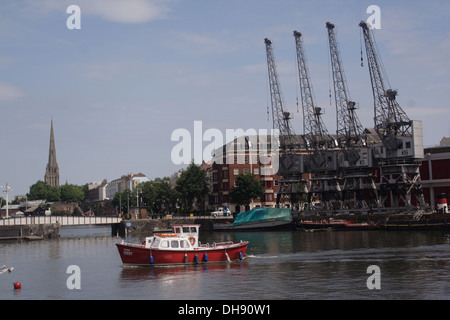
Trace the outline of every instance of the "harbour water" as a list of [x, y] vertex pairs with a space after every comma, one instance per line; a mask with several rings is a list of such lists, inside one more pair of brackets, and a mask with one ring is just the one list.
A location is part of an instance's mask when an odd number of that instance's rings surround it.
[[[314, 232], [292, 231], [262, 232], [200, 232], [201, 242], [215, 242], [231, 240], [249, 240], [250, 244], [247, 252], [249, 257], [244, 262], [170, 267], [123, 267], [114, 243], [122, 240], [111, 236], [109, 227], [66, 227], [61, 230], [61, 238], [38, 241], [13, 241], [0, 243], [0, 264], [15, 268], [13, 272], [0, 274], [0, 300], [38, 299], [43, 300], [113, 299], [135, 300], [139, 299], [202, 300], [245, 300], [374, 299], [450, 299], [450, 231], [386, 231]], [[367, 281], [373, 274], [366, 272], [371, 265], [379, 266], [378, 280], [379, 288], [369, 289]], [[79, 266], [79, 288], [69, 288], [68, 282], [74, 274], [68, 266]], [[130, 235], [127, 241], [140, 241], [144, 235]], [[13, 288], [13, 282], [20, 282], [23, 287], [18, 290]]]

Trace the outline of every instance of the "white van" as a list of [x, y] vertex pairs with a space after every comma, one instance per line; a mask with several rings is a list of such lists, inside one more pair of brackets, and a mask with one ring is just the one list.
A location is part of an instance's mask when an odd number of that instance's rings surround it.
[[[218, 208], [216, 211], [211, 212], [211, 215], [214, 217], [219, 217], [224, 216], [224, 212], [223, 207]], [[225, 208], [225, 215], [227, 216], [231, 216], [231, 211], [227, 208]]]

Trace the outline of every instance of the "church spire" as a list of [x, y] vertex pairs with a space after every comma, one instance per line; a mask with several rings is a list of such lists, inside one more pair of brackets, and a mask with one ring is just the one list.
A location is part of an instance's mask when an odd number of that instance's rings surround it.
[[53, 120], [51, 120], [50, 142], [49, 149], [49, 157], [45, 175], [45, 181], [48, 185], [52, 186], [56, 186], [59, 187], [59, 168], [56, 159], [56, 152], [54, 135], [53, 124]]

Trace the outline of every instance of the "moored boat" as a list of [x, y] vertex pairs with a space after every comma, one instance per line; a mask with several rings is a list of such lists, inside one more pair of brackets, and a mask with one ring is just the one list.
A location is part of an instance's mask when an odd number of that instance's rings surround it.
[[223, 262], [235, 260], [242, 260], [246, 258], [247, 241], [234, 242], [227, 242], [208, 244], [200, 244], [198, 238], [200, 225], [187, 224], [183, 225], [172, 225], [173, 233], [162, 233], [147, 237], [143, 243], [139, 244], [116, 243], [121, 258], [124, 265], [139, 265], [143, 266], [160, 265], [195, 264], [210, 262]]
[[316, 221], [299, 221], [297, 224], [298, 228], [306, 230], [320, 230], [327, 229], [339, 231], [340, 230], [374, 230], [379, 228], [375, 223], [371, 221], [363, 222], [355, 222], [347, 220], [341, 219], [336, 219], [331, 218], [327, 219], [324, 219]]
[[302, 220], [297, 223], [298, 228], [307, 230], [316, 229], [327, 229], [329, 228], [334, 230], [342, 228], [344, 228], [347, 222], [346, 220], [330, 218], [328, 219], [322, 219], [317, 221], [307, 220], [309, 221], [304, 221]]
[[243, 230], [266, 230], [293, 229], [294, 225], [290, 208], [258, 208], [260, 207], [245, 212], [239, 213], [233, 223], [213, 224], [214, 230], [232, 231], [234, 230], [238, 231]]
[[441, 213], [421, 213], [417, 214], [411, 219], [391, 219], [389, 218], [382, 222], [378, 224], [381, 229], [388, 230], [423, 230], [442, 229], [446, 229], [450, 228], [450, 214], [445, 212]]

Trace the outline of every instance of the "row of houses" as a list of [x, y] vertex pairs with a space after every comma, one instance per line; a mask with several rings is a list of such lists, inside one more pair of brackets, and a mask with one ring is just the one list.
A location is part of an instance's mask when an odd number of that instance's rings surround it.
[[109, 182], [105, 179], [101, 181], [94, 182], [88, 185], [88, 198], [90, 202], [99, 202], [107, 200], [112, 200], [117, 192], [122, 192], [126, 190], [132, 191], [140, 184], [144, 182], [150, 181], [145, 174], [141, 173], [133, 174], [135, 173], [129, 173], [131, 174], [123, 175], [119, 179], [115, 179]]

